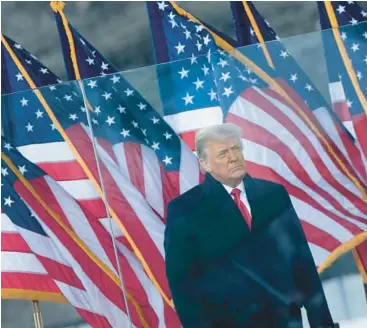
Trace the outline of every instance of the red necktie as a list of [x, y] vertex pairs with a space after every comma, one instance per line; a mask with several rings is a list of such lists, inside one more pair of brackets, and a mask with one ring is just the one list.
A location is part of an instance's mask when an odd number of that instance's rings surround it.
[[250, 230], [251, 230], [251, 216], [248, 210], [241, 200], [240, 197], [241, 190], [240, 190], [236, 188], [232, 190], [231, 194], [234, 198], [234, 201], [239, 209], [247, 224]]

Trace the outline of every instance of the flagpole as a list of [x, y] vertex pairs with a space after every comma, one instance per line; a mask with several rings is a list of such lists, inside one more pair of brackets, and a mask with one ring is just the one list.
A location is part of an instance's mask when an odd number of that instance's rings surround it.
[[32, 300], [33, 312], [34, 320], [35, 324], [35, 328], [43, 328], [43, 325], [41, 312], [38, 300]]
[[99, 179], [100, 179], [103, 198], [103, 200], [108, 218], [110, 232], [111, 234], [114, 252], [116, 263], [117, 264], [118, 274], [122, 291], [127, 314], [129, 320], [129, 324], [130, 328], [132, 328], [132, 322], [130, 312], [126, 295], [126, 290], [123, 279], [123, 276], [119, 260], [119, 257], [116, 243], [115, 236], [112, 224], [112, 219], [108, 208], [106, 195], [105, 188], [101, 171], [99, 158], [97, 152], [97, 147], [95, 141], [92, 124], [89, 111], [90, 106], [89, 105], [85, 92], [83, 80], [79, 80], [79, 85], [81, 89], [85, 110], [87, 117], [88, 125], [90, 130], [92, 143], [96, 162]]

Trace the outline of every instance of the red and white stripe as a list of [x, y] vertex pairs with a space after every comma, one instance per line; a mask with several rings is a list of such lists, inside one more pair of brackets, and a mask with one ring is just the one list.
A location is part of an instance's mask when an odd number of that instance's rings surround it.
[[27, 243], [18, 231], [17, 226], [13, 224], [7, 214], [1, 212], [1, 282], [3, 293], [3, 297], [12, 298], [25, 297], [26, 294], [29, 299], [37, 300], [59, 301], [63, 299], [62, 293], [57, 285], [37, 257], [32, 251]]
[[[296, 110], [277, 94], [269, 89], [249, 88], [238, 97], [231, 107], [226, 121], [235, 123], [243, 129], [244, 154], [248, 164], [249, 173], [256, 177], [274, 181], [283, 184], [289, 192], [296, 210], [301, 220], [317, 264], [321, 265], [336, 248], [361, 233], [367, 230], [367, 210], [360, 191], [348, 177], [341, 166], [335, 162], [320, 139], [313, 132], [305, 120], [299, 116]], [[352, 173], [364, 188], [366, 187], [342, 152], [333, 145], [334, 150], [346, 169]], [[311, 112], [305, 112], [322, 134], [327, 135]], [[295, 101], [299, 104], [298, 99], [290, 93]]]
[[198, 130], [206, 127], [223, 123], [223, 112], [220, 106], [211, 107], [203, 108], [187, 111], [183, 111], [176, 114], [172, 114], [164, 116], [164, 119], [171, 127], [182, 139], [188, 146], [193, 152], [195, 149], [195, 135]]

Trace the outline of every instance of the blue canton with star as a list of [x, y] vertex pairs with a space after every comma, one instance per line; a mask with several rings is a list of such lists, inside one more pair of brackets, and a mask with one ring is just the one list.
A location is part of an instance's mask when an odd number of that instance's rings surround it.
[[[339, 27], [340, 37], [342, 41], [357, 78], [365, 100], [367, 96], [367, 11], [361, 8], [356, 1], [335, 1], [331, 2]], [[364, 112], [363, 108], [348, 74], [339, 50], [332, 30], [330, 30], [331, 26], [324, 4], [318, 3], [319, 12], [322, 29], [326, 29], [322, 33], [325, 55], [327, 63], [329, 78], [331, 82], [341, 81], [347, 98], [347, 105], [352, 116], [356, 115]]]
[[[2, 209], [8, 216], [15, 225], [20, 227], [45, 236], [46, 234], [40, 224], [14, 188], [14, 184], [18, 179], [15, 174], [2, 158], [1, 165], [1, 205]], [[12, 163], [23, 176], [28, 180], [44, 175], [44, 173], [37, 167], [25, 159], [15, 148], [15, 146], [10, 144], [7, 139], [3, 137], [2, 140], [2, 152], [10, 159]]]
[[[165, 115], [175, 114], [186, 111], [217, 106], [221, 107], [225, 118], [234, 101], [247, 87], [254, 86], [262, 87], [267, 85], [261, 80], [245, 65], [241, 63], [220, 48], [215, 42], [206, 25], [197, 23], [193, 20], [179, 14], [169, 2], [162, 1], [160, 2], [147, 2], [148, 9], [156, 56], [160, 61], [164, 60], [171, 63], [162, 64], [157, 66], [160, 90]], [[266, 72], [272, 72], [265, 68]]]
[[[180, 140], [168, 124], [162, 119], [158, 113], [122, 75], [106, 60], [100, 52], [96, 49], [69, 24], [73, 37], [78, 65], [81, 76], [86, 79], [82, 83], [89, 105], [85, 104], [78, 112], [73, 113], [72, 119], [74, 123], [80, 122], [84, 123], [87, 117], [86, 107], [93, 110], [88, 111], [95, 136], [108, 140], [112, 145], [122, 142], [134, 142], [150, 147], [156, 154], [164, 166], [166, 170], [179, 170], [180, 166], [181, 150]], [[55, 15], [62, 45], [65, 62], [69, 78], [74, 74], [70, 56], [70, 46], [67, 41], [64, 26], [57, 12]], [[82, 94], [80, 89], [78, 94]]]

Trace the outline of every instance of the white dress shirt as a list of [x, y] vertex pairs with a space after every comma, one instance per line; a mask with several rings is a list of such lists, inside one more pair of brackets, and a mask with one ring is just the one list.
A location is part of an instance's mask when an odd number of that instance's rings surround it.
[[234, 198], [231, 194], [232, 190], [237, 188], [238, 189], [241, 191], [240, 196], [241, 202], [244, 204], [251, 215], [252, 217], [251, 210], [247, 197], [243, 181], [237, 186], [238, 187], [233, 188], [224, 184], [222, 184], [224, 188], [225, 188], [232, 198], [233, 200]]

